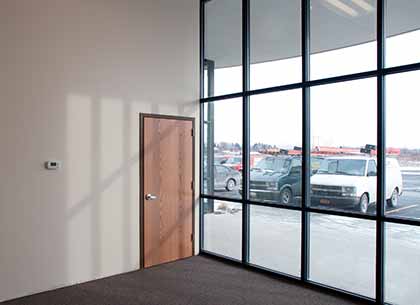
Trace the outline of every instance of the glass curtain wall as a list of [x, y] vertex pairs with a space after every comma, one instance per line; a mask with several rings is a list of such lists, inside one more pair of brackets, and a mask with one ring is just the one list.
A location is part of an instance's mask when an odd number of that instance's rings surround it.
[[415, 305], [420, 297], [420, 277], [417, 269], [420, 265], [420, 144], [417, 136], [420, 98], [416, 92], [420, 77], [420, 1], [406, 0], [201, 0], [201, 157], [200, 252], [240, 262], [247, 266], [335, 290], [353, 297], [383, 304]]

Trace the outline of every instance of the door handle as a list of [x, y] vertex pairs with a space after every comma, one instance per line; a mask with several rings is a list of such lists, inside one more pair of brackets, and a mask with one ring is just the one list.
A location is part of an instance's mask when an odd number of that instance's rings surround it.
[[145, 197], [145, 199], [151, 201], [152, 200], [156, 200], [157, 198], [157, 196], [152, 194], [147, 194]]

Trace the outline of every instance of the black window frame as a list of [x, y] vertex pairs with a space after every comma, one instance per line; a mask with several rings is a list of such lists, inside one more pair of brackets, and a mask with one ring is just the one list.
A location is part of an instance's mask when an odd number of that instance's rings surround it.
[[[390, 217], [385, 215], [385, 154], [386, 150], [385, 135], [386, 122], [385, 95], [385, 77], [390, 75], [420, 70], [420, 62], [390, 67], [385, 67], [386, 34], [385, 29], [386, 5], [388, 0], [376, 0], [376, 23], [377, 68], [374, 70], [314, 80], [310, 80], [310, 0], [301, 0], [301, 16], [302, 82], [260, 89], [250, 90], [250, 0], [242, 0], [242, 51], [243, 91], [219, 96], [204, 97], [204, 70], [207, 69], [210, 74], [214, 72], [215, 61], [205, 58], [205, 6], [206, 2], [218, 0], [199, 0], [200, 4], [200, 177], [200, 253], [237, 263], [248, 268], [290, 279], [353, 299], [362, 300], [372, 304], [385, 304], [384, 294], [385, 254], [385, 223], [391, 223], [415, 226], [420, 226], [420, 220], [405, 218]], [[383, 204], [376, 204], [376, 214], [358, 214], [350, 212], [334, 210], [327, 210], [310, 206], [310, 123], [310, 88], [317, 86], [364, 79], [376, 77], [377, 83], [377, 188], [377, 201]], [[250, 160], [250, 97], [256, 95], [284, 91], [293, 89], [302, 89], [302, 206], [285, 206], [251, 200], [249, 196]], [[309, 279], [309, 243], [310, 239], [309, 218], [310, 213], [323, 214], [376, 221], [376, 276], [375, 299], [314, 282]], [[242, 97], [243, 105], [242, 135], [243, 182], [242, 199], [234, 199], [204, 194], [203, 183], [204, 126], [206, 122], [204, 116], [204, 104], [213, 102], [227, 100]], [[301, 277], [293, 276], [254, 265], [249, 262], [249, 245], [250, 237], [249, 230], [251, 205], [302, 211], [301, 230]], [[242, 217], [242, 260], [238, 261], [204, 249], [204, 200], [221, 200], [229, 202], [241, 203], [243, 208]], [[213, 90], [214, 85], [210, 78], [207, 90]]]

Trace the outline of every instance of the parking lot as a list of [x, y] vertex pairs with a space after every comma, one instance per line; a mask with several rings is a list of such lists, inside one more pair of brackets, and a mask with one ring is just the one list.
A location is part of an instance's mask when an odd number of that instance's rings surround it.
[[417, 219], [420, 219], [420, 172], [403, 172], [403, 194], [400, 198], [400, 206], [395, 209], [388, 210], [386, 214], [398, 217], [405, 217]]
[[[375, 236], [375, 222], [333, 216], [329, 215], [311, 214], [310, 219], [310, 280], [370, 297], [374, 297], [375, 287], [375, 249], [376, 245]], [[251, 263], [263, 267], [297, 276], [300, 274], [300, 252], [301, 216], [299, 212], [280, 209], [252, 206], [251, 211], [250, 233]], [[386, 274], [387, 300], [391, 301], [396, 304], [417, 304], [417, 290], [420, 285], [420, 276], [418, 272], [420, 265], [420, 259], [418, 255], [420, 248], [420, 229], [396, 225], [387, 225], [386, 230]], [[215, 202], [217, 213], [205, 214], [204, 245], [205, 249], [210, 251], [237, 259], [241, 258], [241, 230], [242, 214], [240, 205]], [[222, 210], [218, 209], [217, 205], [222, 206]]]
[[[403, 180], [403, 193], [399, 199], [399, 205], [395, 208], [387, 207], [386, 211], [386, 215], [393, 217], [399, 217], [415, 219], [420, 219], [420, 170], [418, 171], [402, 172]], [[214, 195], [226, 198], [242, 198], [239, 192], [237, 189], [233, 191], [216, 191]], [[372, 205], [369, 209], [369, 213], [371, 214], [375, 213], [375, 205]], [[322, 207], [328, 210], [328, 207], [324, 206]]]
[[[376, 223], [372, 221], [318, 214], [310, 214], [310, 280], [373, 298], [375, 290]], [[301, 215], [299, 211], [294, 211], [252, 205], [250, 212], [250, 257], [253, 264], [299, 277], [300, 271]], [[418, 287], [420, 287], [420, 276], [417, 271], [420, 267], [420, 228], [414, 227], [386, 224], [386, 300], [395, 304], [416, 304], [418, 301], [416, 297]], [[234, 258], [241, 259], [241, 233], [242, 213], [240, 204], [214, 201], [215, 213], [205, 214], [205, 249]], [[420, 219], [420, 171], [403, 171], [403, 193], [396, 208], [387, 208], [386, 215], [392, 217], [407, 217], [413, 219]], [[225, 191], [217, 192], [215, 195], [230, 198], [238, 198], [241, 194], [236, 190], [229, 192]], [[375, 213], [375, 206], [371, 206], [368, 213]]]

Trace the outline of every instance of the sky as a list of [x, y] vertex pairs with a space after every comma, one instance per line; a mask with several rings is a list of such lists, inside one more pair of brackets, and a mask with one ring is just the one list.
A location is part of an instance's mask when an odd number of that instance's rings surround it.
[[[376, 78], [312, 87], [311, 92], [311, 137], [313, 146], [343, 146], [360, 147], [366, 144], [376, 144]], [[301, 114], [301, 89], [251, 96], [251, 145], [257, 142], [276, 145], [283, 148], [301, 146]], [[391, 75], [386, 78], [387, 133], [386, 140], [388, 147], [409, 148], [420, 148], [420, 137], [417, 133], [420, 129], [420, 100], [416, 92], [420, 82], [420, 71]], [[374, 69], [376, 62], [376, 43], [367, 43], [356, 46], [311, 55], [311, 79], [315, 79], [366, 71]], [[301, 81], [301, 58], [294, 58], [251, 65], [251, 90]], [[241, 142], [242, 134], [242, 99], [215, 102], [215, 142]], [[415, 31], [387, 39], [386, 63], [387, 67], [420, 62], [420, 31]], [[227, 94], [241, 91], [242, 67], [232, 67], [215, 70], [215, 95]]]

